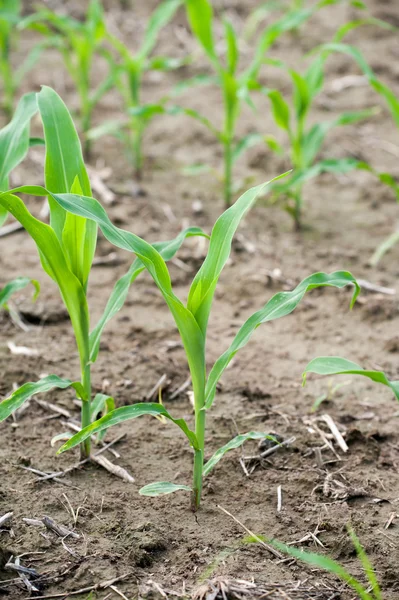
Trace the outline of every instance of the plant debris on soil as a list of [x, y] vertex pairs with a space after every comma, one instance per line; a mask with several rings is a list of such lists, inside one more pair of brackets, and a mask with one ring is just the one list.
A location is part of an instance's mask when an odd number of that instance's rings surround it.
[[[130, 483], [91, 463], [81, 464], [75, 451], [57, 456], [48, 441], [80, 417], [71, 391], [55, 391], [32, 401], [0, 426], [0, 595], [13, 600], [28, 598], [152, 598], [326, 600], [354, 598], [352, 593], [332, 576], [290, 558], [274, 556], [261, 545], [244, 543], [245, 531], [217, 506], [221, 505], [254, 533], [331, 556], [362, 580], [362, 570], [345, 528], [351, 523], [376, 570], [385, 600], [399, 598], [399, 445], [398, 440], [399, 408], [390, 392], [355, 376], [311, 413], [313, 402], [328, 390], [329, 380], [311, 377], [302, 389], [301, 374], [308, 361], [319, 355], [342, 355], [366, 367], [382, 369], [393, 379], [399, 379], [399, 332], [397, 248], [387, 255], [377, 269], [369, 267], [369, 259], [378, 244], [392, 232], [399, 213], [394, 197], [366, 172], [354, 172], [338, 179], [328, 173], [306, 185], [305, 231], [294, 234], [289, 217], [277, 206], [257, 205], [245, 219], [230, 261], [220, 280], [210, 324], [209, 364], [223, 352], [242, 321], [278, 291], [291, 288], [310, 272], [346, 269], [372, 284], [397, 290], [394, 295], [365, 289], [352, 312], [348, 311], [351, 291], [314, 290], [292, 316], [264, 325], [232, 364], [221, 385], [208, 423], [209, 454], [236, 434], [255, 430], [280, 436], [282, 446], [271, 453], [252, 442], [229, 454], [207, 479], [201, 511], [193, 515], [185, 493], [153, 498], [138, 496], [138, 488], [157, 479], [189, 481], [192, 456], [176, 427], [148, 418], [133, 420], [108, 433], [107, 442], [122, 438], [101, 454], [135, 478]], [[144, 142], [146, 157], [143, 181], [137, 187], [118, 141], [106, 137], [93, 147], [92, 169], [111, 169], [106, 184], [114, 196], [107, 209], [113, 222], [151, 241], [175, 237], [184, 222], [209, 229], [222, 209], [222, 191], [211, 176], [184, 176], [183, 167], [202, 160], [219, 167], [218, 145], [195, 123], [164, 116], [154, 120]], [[190, 418], [188, 369], [175, 327], [163, 300], [147, 275], [136, 280], [126, 304], [105, 332], [93, 376], [95, 391], [111, 393], [119, 406], [145, 400], [164, 374], [162, 398], [170, 413]], [[3, 282], [20, 273], [39, 280], [43, 289], [35, 306], [27, 291], [21, 292], [14, 303], [30, 332], [19, 329], [4, 312], [0, 318], [1, 395], [48, 372], [74, 379], [80, 370], [67, 315], [53, 283], [43, 274], [33, 241], [21, 230], [1, 239], [0, 268]], [[399, 139], [385, 108], [372, 120], [332, 132], [326, 145], [330, 156], [361, 155], [378, 169], [398, 176]], [[297, 33], [283, 36], [272, 53], [285, 61], [298, 62], [300, 54], [331, 38], [339, 25], [351, 19], [351, 9], [346, 2], [323, 9]], [[376, 72], [398, 93], [398, 33], [366, 26], [354, 30], [348, 39], [362, 50]], [[90, 300], [95, 322], [100, 315], [114, 281], [126, 271], [132, 257], [113, 249], [100, 235], [99, 260], [90, 280]], [[48, 51], [24, 83], [24, 93], [50, 84], [72, 109], [76, 104], [73, 85], [64, 74], [57, 53]], [[325, 119], [346, 109], [356, 110], [380, 104], [367, 87], [357, 86], [338, 94], [327, 86], [317, 103], [316, 118]], [[289, 161], [255, 146], [238, 165], [238, 178], [258, 184], [288, 169]], [[105, 2], [108, 16], [128, 41], [141, 28], [157, 1], [135, 2], [133, 11], [122, 11], [117, 0]], [[170, 266], [175, 287], [183, 295], [204, 253], [203, 240], [190, 239]], [[14, 175], [15, 186], [21, 181], [40, 184], [42, 151], [35, 148]], [[161, 34], [160, 47], [171, 56], [184, 49], [177, 31], [185, 24], [180, 13]], [[272, 130], [272, 122], [266, 102], [257, 114], [245, 109], [240, 132]], [[209, 89], [184, 98], [195, 109], [212, 106], [216, 117], [222, 113], [216, 90]], [[330, 83], [358, 70], [343, 55], [329, 59], [327, 77]], [[95, 115], [96, 122], [120, 116], [120, 100], [115, 92], [105, 96]], [[162, 96], [179, 75], [170, 73], [145, 81], [144, 94]], [[371, 14], [388, 20], [397, 18], [397, 0], [369, 0]], [[234, 19], [243, 18], [258, 2], [215, 1], [215, 7], [228, 9]], [[33, 355], [12, 356], [8, 342], [38, 350]], [[79, 17], [87, 4], [70, 1], [67, 9]], [[33, 43], [32, 33], [23, 36], [19, 59]], [[273, 71], [273, 86], [283, 76]], [[391, 142], [388, 150], [380, 141]]]

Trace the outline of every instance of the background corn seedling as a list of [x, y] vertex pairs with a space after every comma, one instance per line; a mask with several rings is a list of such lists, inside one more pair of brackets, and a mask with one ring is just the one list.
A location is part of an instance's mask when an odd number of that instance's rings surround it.
[[[51, 375], [35, 383], [26, 383], [0, 404], [0, 421], [6, 418], [34, 394], [45, 392], [51, 389], [73, 387], [82, 401], [82, 427], [89, 425], [98, 415], [114, 406], [112, 399], [100, 393], [92, 401], [91, 380], [91, 365], [97, 358], [101, 334], [108, 321], [115, 315], [126, 297], [130, 285], [145, 268], [140, 261], [135, 261], [127, 274], [118, 281], [106, 307], [102, 318], [90, 336], [87, 294], [88, 281], [97, 239], [97, 226], [94, 221], [68, 213], [53, 199], [52, 191], [91, 194], [90, 184], [82, 157], [80, 142], [68, 110], [58, 95], [50, 88], [44, 87], [37, 97], [37, 105], [43, 124], [46, 147], [45, 178], [46, 188], [35, 186], [24, 186], [0, 194], [0, 205], [11, 213], [23, 226], [36, 243], [44, 270], [57, 284], [72, 323], [80, 359], [81, 378], [79, 383]], [[50, 225], [43, 223], [31, 215], [16, 193], [23, 193], [37, 195], [48, 195], [50, 208]], [[202, 234], [198, 227], [185, 230], [174, 240], [157, 244], [159, 251], [168, 259], [173, 257], [187, 236]], [[82, 446], [82, 454], [87, 457], [90, 452], [90, 438]], [[73, 193], [70, 197], [73, 203]]]
[[[90, 0], [85, 20], [81, 22], [69, 16], [63, 16], [46, 8], [37, 11], [23, 21], [23, 26], [36, 30], [46, 37], [48, 46], [57, 48], [61, 54], [66, 68], [74, 84], [79, 100], [79, 111], [81, 127], [84, 137], [84, 153], [86, 158], [90, 158], [91, 142], [87, 134], [91, 126], [93, 110], [106, 92], [110, 90], [114, 84], [116, 75], [116, 69], [111, 52], [105, 47], [106, 33], [106, 28], [102, 6], [100, 0]], [[92, 79], [94, 60], [100, 56], [108, 62], [108, 75], [93, 89]]]
[[350, 273], [340, 271], [331, 274], [317, 273], [306, 278], [291, 292], [284, 292], [277, 294], [242, 325], [230, 346], [215, 363], [207, 376], [206, 361], [205, 357], [208, 321], [219, 276], [229, 257], [233, 237], [241, 219], [248, 211], [264, 188], [263, 185], [251, 189], [241, 196], [233, 206], [222, 214], [213, 227], [207, 256], [191, 285], [186, 306], [174, 294], [168, 269], [161, 255], [152, 247], [129, 233], [114, 226], [99, 203], [91, 198], [72, 199], [64, 195], [53, 195], [54, 199], [65, 209], [77, 215], [93, 218], [100, 227], [107, 239], [118, 247], [134, 252], [147, 268], [162, 294], [174, 318], [183, 343], [192, 380], [194, 395], [195, 431], [191, 430], [188, 423], [182, 418], [175, 419], [161, 404], [141, 403], [116, 409], [72, 437], [58, 452], [64, 451], [86, 440], [92, 434], [103, 431], [113, 425], [144, 415], [163, 416], [176, 424], [184, 433], [194, 451], [193, 487], [166, 482], [158, 482], [141, 488], [141, 494], [154, 496], [180, 490], [191, 491], [193, 510], [200, 506], [203, 480], [228, 450], [240, 446], [245, 440], [266, 437], [262, 432], [252, 432], [238, 436], [221, 448], [204, 464], [206, 412], [212, 406], [215, 396], [217, 383], [231, 360], [240, 348], [244, 347], [260, 324], [286, 315], [292, 312], [308, 290], [323, 286], [344, 287], [350, 283], [355, 285], [352, 306], [360, 289]]
[[[294, 8], [263, 30], [255, 46], [253, 57], [248, 67], [238, 74], [240, 54], [239, 39], [230, 21], [226, 17], [224, 21], [225, 45], [226, 49], [224, 60], [220, 59], [214, 37], [214, 19], [212, 5], [208, 0], [185, 0], [188, 20], [192, 31], [205, 52], [216, 75], [215, 79], [209, 81], [216, 83], [219, 87], [223, 98], [224, 112], [224, 121], [221, 129], [213, 125], [209, 119], [192, 111], [190, 116], [200, 120], [208, 128], [221, 144], [223, 149], [224, 172], [223, 177], [225, 206], [230, 206], [234, 190], [233, 173], [234, 162], [250, 147], [256, 143], [263, 141], [268, 138], [257, 133], [250, 134], [236, 141], [236, 128], [243, 102], [245, 102], [255, 109], [251, 96], [251, 92], [259, 87], [258, 82], [259, 71], [264, 63], [267, 52], [276, 41], [283, 33], [298, 28], [318, 10], [332, 1], [323, 0], [310, 9]], [[195, 78], [191, 81], [185, 82], [185, 88], [190, 84], [205, 83], [204, 79]]]
[[22, 4], [21, 0], [0, 0], [0, 76], [2, 80], [3, 88], [3, 97], [2, 106], [7, 118], [11, 118], [13, 112], [16, 93], [27, 74], [34, 66], [46, 44], [37, 44], [30, 50], [21, 65], [16, 69], [12, 64], [12, 50], [18, 45], [19, 35], [19, 27], [22, 23], [21, 11], [22, 9]]
[[163, 71], [173, 69], [183, 64], [178, 60], [160, 56], [151, 56], [161, 29], [170, 21], [183, 0], [164, 0], [153, 12], [146, 26], [142, 43], [138, 51], [134, 53], [120, 40], [115, 36], [108, 33], [107, 38], [119, 55], [120, 64], [113, 66], [117, 75], [116, 84], [121, 93], [124, 102], [127, 118], [123, 120], [106, 122], [92, 130], [89, 135], [90, 139], [97, 139], [106, 134], [111, 134], [121, 139], [127, 149], [133, 165], [135, 177], [141, 180], [143, 167], [143, 137], [146, 129], [155, 115], [164, 112], [165, 97], [157, 103], [143, 104], [141, 98], [143, 78], [148, 71], [156, 70]]
[[270, 540], [263, 536], [254, 535], [244, 538], [244, 543], [262, 543], [266, 542], [285, 554], [303, 562], [311, 566], [317, 567], [337, 576], [356, 592], [357, 596], [360, 600], [382, 600], [382, 595], [377, 578], [376, 573], [360, 541], [352, 528], [348, 525], [347, 529], [351, 540], [357, 555], [361, 563], [368, 583], [367, 587], [360, 581], [352, 575], [338, 562], [326, 556], [317, 553], [309, 552], [284, 544], [274, 539]]

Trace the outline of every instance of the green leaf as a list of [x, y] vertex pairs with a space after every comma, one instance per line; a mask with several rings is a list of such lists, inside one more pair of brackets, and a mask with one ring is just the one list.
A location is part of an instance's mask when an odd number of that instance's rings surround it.
[[224, 25], [225, 37], [227, 45], [227, 67], [230, 74], [233, 75], [235, 74], [237, 67], [239, 56], [238, 46], [236, 33], [230, 21], [224, 18]]
[[208, 252], [206, 258], [193, 280], [188, 296], [187, 307], [199, 325], [204, 336], [205, 334], [213, 297], [218, 279], [230, 255], [232, 239], [241, 220], [253, 205], [260, 194], [270, 182], [252, 188], [246, 192], [227, 210], [218, 218], [212, 230]]
[[370, 584], [375, 600], [382, 600], [382, 596], [381, 592], [376, 575], [375, 571], [364, 549], [354, 531], [349, 525], [347, 528], [353, 544], [356, 550], [357, 555], [361, 562], [365, 573]]
[[182, 4], [183, 0], [163, 0], [151, 15], [148, 21], [144, 37], [143, 43], [137, 55], [138, 60], [141, 61], [149, 55], [156, 43], [159, 32], [173, 17], [178, 7]]
[[[46, 144], [46, 152], [45, 173], [46, 187], [50, 192], [59, 193], [67, 193], [71, 191], [85, 195], [91, 196], [90, 183], [84, 163], [79, 139], [74, 124], [67, 108], [56, 92], [50, 88], [44, 86], [38, 96], [38, 104], [43, 124]], [[87, 221], [66, 212], [49, 196], [51, 225], [62, 245], [72, 271], [78, 278], [84, 288], [86, 288], [97, 241], [97, 227], [93, 221]]]
[[40, 286], [38, 281], [25, 277], [19, 277], [7, 283], [0, 291], [0, 306], [5, 306], [8, 302], [11, 296], [15, 293], [25, 288], [28, 284], [32, 283], [35, 289], [33, 298], [35, 301], [40, 291]]
[[293, 101], [297, 120], [301, 122], [305, 117], [310, 105], [311, 100], [311, 96], [309, 88], [307, 82], [307, 80], [294, 70], [290, 69], [289, 72], [292, 79], [294, 88], [293, 95]]
[[[89, 351], [87, 345], [86, 333], [89, 327], [89, 318], [86, 297], [83, 287], [75, 275], [71, 272], [65, 258], [64, 252], [54, 231], [50, 226], [42, 222], [31, 215], [20, 198], [10, 193], [0, 193], [0, 205], [13, 215], [23, 226], [35, 242], [39, 252], [43, 268], [57, 284], [71, 319], [80, 355], [88, 357]], [[35, 189], [46, 195], [47, 191], [37, 186], [32, 188], [26, 187], [17, 188], [21, 191]]]
[[368, 378], [377, 383], [379, 383], [389, 387], [393, 392], [397, 400], [399, 400], [399, 381], [390, 381], [382, 371], [365, 370], [355, 363], [346, 359], [338, 357], [318, 357], [310, 362], [306, 367], [303, 374], [303, 384], [305, 384], [307, 374], [311, 372], [321, 375], [331, 375], [346, 374], [361, 375]]
[[307, 292], [313, 289], [326, 286], [330, 287], [342, 288], [349, 284], [353, 284], [355, 287], [350, 306], [352, 308], [360, 291], [360, 287], [355, 279], [349, 272], [343, 271], [338, 271], [330, 274], [322, 273], [316, 273], [303, 280], [293, 291], [276, 293], [264, 306], [264, 307], [249, 317], [239, 330], [229, 348], [216, 361], [209, 375], [206, 386], [206, 400], [205, 405], [206, 409], [210, 408], [213, 402], [215, 396], [217, 384], [222, 374], [232, 359], [239, 350], [246, 345], [254, 332], [261, 324], [270, 321], [280, 318], [289, 314], [295, 309]]
[[[91, 411], [91, 420], [93, 421], [97, 418], [100, 413], [106, 414], [116, 409], [114, 398], [105, 394], [100, 393], [95, 395], [90, 407]], [[98, 441], [102, 441], [106, 434], [107, 429], [105, 429], [99, 433], [98, 437]]]
[[211, 61], [218, 66], [218, 62], [213, 37], [213, 12], [211, 3], [206, 0], [185, 0], [188, 20], [192, 31], [204, 49]]
[[379, 245], [373, 254], [370, 260], [370, 264], [373, 266], [376, 266], [383, 256], [395, 246], [399, 241], [399, 231], [396, 231], [392, 234]]
[[185, 485], [171, 483], [169, 482], [154, 482], [143, 487], [139, 490], [139, 494], [145, 496], [155, 497], [161, 495], [169, 494], [178, 491], [187, 491], [192, 492], [191, 488]]
[[267, 94], [271, 101], [273, 117], [277, 125], [281, 128], [288, 132], [290, 131], [290, 112], [288, 104], [285, 101], [281, 93], [277, 90], [272, 90], [267, 92]]
[[[108, 323], [123, 306], [128, 294], [130, 287], [137, 277], [145, 268], [140, 259], [136, 259], [129, 269], [129, 271], [117, 281], [110, 296], [103, 314], [100, 320], [90, 335], [90, 358], [91, 362], [95, 362], [98, 355], [101, 337], [103, 330]], [[184, 230], [173, 240], [162, 242], [158, 242], [153, 245], [165, 261], [172, 259], [178, 251], [186, 238], [199, 235], [200, 236], [209, 237], [204, 234], [200, 228], [192, 227]]]
[[89, 437], [96, 433], [106, 430], [113, 426], [121, 423], [141, 416], [148, 415], [156, 417], [162, 416], [170, 420], [180, 428], [189, 440], [192, 447], [197, 448], [198, 443], [194, 432], [190, 430], [184, 419], [174, 419], [162, 405], [157, 403], [139, 403], [131, 406], [124, 406], [116, 409], [108, 413], [100, 419], [78, 432], [57, 451], [58, 454], [70, 449], [81, 443]]
[[245, 152], [251, 147], [255, 145], [260, 142], [265, 142], [265, 137], [260, 134], [256, 133], [249, 133], [238, 141], [233, 151], [232, 156], [233, 161], [235, 161]]
[[263, 433], [257, 432], [248, 432], [250, 433], [242, 434], [238, 435], [222, 447], [217, 450], [213, 455], [206, 463], [203, 468], [203, 477], [207, 476], [210, 472], [228, 451], [235, 449], [241, 446], [244, 442], [248, 440], [275, 439], [274, 437]]
[[78, 382], [73, 382], [67, 379], [63, 379], [54, 375], [50, 375], [36, 382], [30, 382], [26, 383], [16, 390], [9, 396], [0, 403], [0, 422], [6, 419], [22, 405], [26, 401], [36, 394], [47, 392], [55, 388], [61, 389], [65, 389], [72, 386], [81, 398], [85, 397], [83, 386]]
[[274, 540], [266, 540], [274, 547], [284, 553], [310, 565], [320, 568], [336, 575], [354, 589], [361, 600], [375, 600], [357, 580], [337, 562], [328, 557], [315, 553], [306, 552], [291, 546], [287, 546], [281, 542]]
[[8, 177], [11, 172], [25, 157], [29, 149], [30, 131], [30, 122], [37, 110], [36, 93], [28, 93], [21, 97], [13, 117], [9, 124], [0, 130], [0, 191], [5, 191], [8, 187]]

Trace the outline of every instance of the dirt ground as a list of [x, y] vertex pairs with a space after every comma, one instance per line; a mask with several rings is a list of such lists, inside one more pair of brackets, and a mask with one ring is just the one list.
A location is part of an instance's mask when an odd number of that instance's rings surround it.
[[[399, 523], [391, 514], [398, 512], [399, 489], [398, 407], [390, 391], [358, 378], [311, 378], [303, 389], [300, 376], [307, 362], [318, 355], [341, 355], [367, 367], [384, 369], [391, 379], [398, 379], [399, 315], [397, 296], [364, 291], [353, 311], [349, 312], [350, 290], [327, 289], [310, 293], [292, 315], [260, 327], [226, 373], [208, 420], [207, 456], [236, 434], [252, 430], [276, 433], [296, 440], [255, 466], [249, 477], [243, 472], [238, 449], [225, 457], [206, 481], [202, 507], [196, 515], [190, 511], [188, 497], [183, 493], [157, 498], [139, 497], [138, 488], [155, 480], [190, 482], [192, 454], [176, 427], [145, 417], [108, 432], [108, 440], [126, 434], [106, 457], [131, 472], [136, 482], [127, 484], [94, 464], [74, 470], [57, 481], [40, 482], [27, 467], [50, 473], [64, 470], [80, 459], [76, 451], [56, 457], [49, 440], [64, 430], [67, 419], [32, 401], [23, 413], [0, 424], [0, 515], [13, 510], [13, 520], [0, 529], [0, 595], [15, 600], [30, 596], [13, 571], [3, 569], [10, 555], [22, 555], [21, 564], [40, 573], [35, 582], [39, 597], [93, 599], [184, 597], [210, 579], [252, 581], [271, 598], [347, 599], [355, 596], [333, 577], [289, 559], [276, 558], [260, 545], [244, 543], [245, 530], [218, 507], [223, 507], [252, 532], [331, 555], [356, 576], [363, 577], [345, 526], [351, 522], [377, 571], [385, 600], [398, 599]], [[278, 291], [291, 288], [310, 272], [348, 269], [359, 278], [394, 289], [398, 287], [397, 247], [374, 269], [367, 263], [376, 246], [393, 231], [399, 212], [393, 195], [364, 171], [340, 177], [325, 175], [306, 185], [305, 231], [294, 234], [289, 216], [277, 206], [257, 205], [241, 225], [229, 263], [220, 279], [209, 327], [208, 365], [224, 351], [242, 321]], [[183, 167], [201, 161], [220, 169], [220, 149], [205, 129], [183, 117], [160, 117], [151, 124], [145, 139], [145, 175], [140, 187], [133, 181], [120, 144], [109, 137], [94, 145], [93, 167], [112, 169], [106, 184], [117, 196], [108, 210], [113, 222], [152, 241], [174, 237], [183, 225], [198, 224], [209, 232], [222, 207], [222, 189], [212, 174], [185, 176]], [[162, 398], [171, 413], [193, 420], [186, 390], [173, 398], [173, 392], [188, 379], [188, 369], [174, 323], [150, 277], [143, 275], [134, 283], [127, 303], [104, 333], [99, 359], [93, 367], [94, 391], [108, 390], [119, 406], [145, 400], [161, 376], [167, 376]], [[40, 298], [32, 305], [28, 289], [17, 296], [16, 304], [30, 328], [26, 333], [15, 326], [5, 312], [0, 316], [0, 394], [6, 396], [14, 385], [37, 380], [42, 373], [78, 378], [78, 359], [70, 324], [55, 286], [42, 272], [34, 245], [25, 233], [19, 232], [0, 240], [1, 284], [18, 275], [28, 275], [42, 282]], [[332, 131], [323, 150], [323, 157], [357, 156], [398, 177], [399, 137], [384, 106], [376, 116], [360, 124]], [[345, 111], [383, 104], [364, 84], [336, 92], [333, 83], [345, 76], [360, 74], [349, 58], [340, 56], [329, 59], [325, 90], [317, 100], [313, 119], [326, 119]], [[321, 42], [331, 39], [338, 26], [354, 17], [355, 11], [344, 2], [320, 11], [296, 34], [282, 37], [270, 54], [300, 67], [300, 55]], [[397, 34], [365, 25], [347, 38], [361, 49], [379, 76], [399, 92], [399, 46]], [[100, 234], [98, 256], [115, 252], [112, 262], [94, 267], [89, 287], [93, 324], [98, 320], [114, 283], [127, 269], [133, 257], [112, 248]], [[56, 52], [47, 52], [24, 84], [24, 92], [46, 84], [53, 86], [71, 108], [76, 107], [76, 95]], [[257, 145], [237, 163], [237, 177], [251, 186], [289, 169], [290, 162]], [[132, 47], [156, 1], [134, 2], [132, 11], [122, 12], [116, 0], [106, 2], [110, 26], [119, 28]], [[184, 298], [204, 251], [203, 243], [196, 239], [188, 241], [170, 267], [176, 293]], [[156, 52], [179, 56], [195, 47], [185, 27], [183, 12], [162, 33]], [[189, 75], [209, 71], [205, 59], [199, 58], [195, 64], [172, 74], [146, 77], [143, 98], [149, 101], [166, 93], [172, 84]], [[215, 121], [221, 118], [221, 102], [216, 89], [203, 88], [187, 94], [178, 101], [204, 112]], [[258, 113], [244, 108], [239, 130], [277, 134], [266, 101], [257, 99]], [[43, 151], [34, 148], [14, 177], [14, 183], [42, 183]], [[60, 538], [23, 520], [46, 516], [79, 533], [79, 538]], [[399, 25], [397, 0], [366, 0], [373, 15]], [[217, 9], [225, 8], [238, 27], [257, 1], [227, 0], [215, 2]], [[95, 123], [120, 116], [120, 100], [115, 92], [105, 96], [95, 115]], [[71, 391], [38, 397], [68, 410], [72, 419], [80, 418]], [[344, 435], [349, 449], [344, 453], [330, 435], [322, 415], [330, 415]], [[290, 87], [279, 71], [264, 67], [264, 85]], [[310, 413], [314, 400], [338, 383], [346, 383], [315, 413]], [[8, 342], [38, 350], [35, 356], [12, 356]], [[14, 59], [18, 62], [35, 39], [26, 34]], [[79, 17], [86, 3], [68, 2], [68, 11]], [[97, 584], [115, 579], [114, 587], [89, 591]], [[253, 441], [241, 451], [246, 456], [259, 452]], [[282, 488], [282, 511], [277, 511], [277, 488]], [[196, 200], [203, 204], [202, 214], [192, 212]], [[244, 45], [244, 62], [250, 58], [252, 47]], [[32, 210], [37, 213], [42, 202], [29, 200]], [[249, 587], [247, 598], [257, 594]]]

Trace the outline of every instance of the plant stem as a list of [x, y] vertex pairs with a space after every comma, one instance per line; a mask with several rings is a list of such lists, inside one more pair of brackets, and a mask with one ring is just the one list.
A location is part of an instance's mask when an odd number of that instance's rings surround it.
[[142, 140], [143, 130], [141, 125], [137, 119], [135, 119], [133, 135], [133, 156], [134, 170], [135, 178], [140, 182], [142, 178], [142, 165], [143, 161], [142, 156]]
[[12, 71], [11, 66], [7, 59], [1, 59], [1, 69], [0, 69], [3, 81], [3, 92], [4, 96], [3, 105], [3, 109], [7, 119], [11, 119], [13, 112], [13, 108], [14, 96], [15, 92]]
[[231, 200], [232, 192], [231, 188], [232, 184], [232, 149], [231, 138], [229, 137], [224, 143], [224, 195], [225, 205], [227, 209], [231, 204]]
[[[81, 421], [81, 425], [82, 429], [86, 427], [91, 424], [91, 366], [89, 362], [85, 366], [82, 371], [82, 385], [84, 389], [86, 396], [87, 400], [82, 400]], [[90, 437], [81, 444], [81, 459], [88, 458], [90, 455], [90, 450], [91, 446]]]
[[200, 506], [202, 492], [203, 476], [203, 467], [204, 453], [205, 437], [206, 411], [199, 409], [198, 411], [196, 405], [195, 426], [195, 431], [198, 442], [199, 448], [194, 450], [193, 487], [191, 502], [191, 507], [194, 512], [197, 511]]

